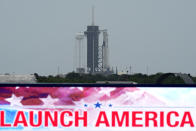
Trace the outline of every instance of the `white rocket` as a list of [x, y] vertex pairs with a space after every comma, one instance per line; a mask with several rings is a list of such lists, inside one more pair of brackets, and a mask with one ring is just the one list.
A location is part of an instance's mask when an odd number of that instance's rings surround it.
[[103, 34], [103, 40], [102, 51], [103, 65], [103, 71], [109, 71], [110, 70], [109, 63], [109, 54], [108, 39], [108, 35], [107, 30], [102, 30]]

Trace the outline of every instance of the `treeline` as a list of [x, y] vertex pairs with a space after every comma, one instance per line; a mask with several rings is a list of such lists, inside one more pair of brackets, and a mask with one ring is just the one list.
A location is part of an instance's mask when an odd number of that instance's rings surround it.
[[[159, 73], [150, 75], [142, 74], [140, 73], [131, 75], [125, 74], [121, 75], [113, 74], [109, 75], [93, 74], [95, 75], [89, 74], [80, 74], [73, 72], [72, 72], [65, 75], [61, 75], [53, 76], [52, 75], [46, 76], [41, 76], [36, 73], [34, 74], [36, 78], [38, 83], [95, 83], [98, 81], [105, 81], [107, 84], [107, 81], [122, 81], [135, 82], [139, 84], [184, 84], [184, 82], [180, 77], [173, 75], [171, 75], [166, 78], [165, 78], [160, 82], [160, 79], [163, 74], [164, 73]], [[194, 80], [195, 83], [196, 81], [196, 77], [189, 76]], [[159, 83], [157, 83], [158, 81]]]

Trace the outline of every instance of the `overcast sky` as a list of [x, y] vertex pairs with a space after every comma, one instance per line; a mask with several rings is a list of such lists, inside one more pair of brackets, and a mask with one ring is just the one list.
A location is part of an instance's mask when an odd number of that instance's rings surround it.
[[91, 23], [91, 6], [95, 4], [95, 23], [103, 29], [108, 29], [109, 33], [110, 59], [110, 65], [114, 67], [118, 66], [120, 71], [131, 65], [133, 73], [146, 73], [146, 67], [149, 67], [149, 73], [165, 72], [177, 72], [190, 73], [196, 75], [196, 2], [195, 0], [0, 0], [0, 74], [6, 73], [25, 74], [35, 73], [47, 75], [57, 73], [57, 68], [59, 65], [61, 73], [66, 73], [73, 70], [73, 63], [74, 37], [77, 32], [86, 30], [86, 26]]

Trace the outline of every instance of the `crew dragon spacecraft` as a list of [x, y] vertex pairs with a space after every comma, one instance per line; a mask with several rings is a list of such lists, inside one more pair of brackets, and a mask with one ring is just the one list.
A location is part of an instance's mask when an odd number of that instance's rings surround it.
[[[99, 29], [99, 26], [95, 25], [94, 16], [94, 7], [92, 7], [92, 21], [91, 25], [87, 26], [87, 30], [83, 32], [77, 33], [76, 38], [76, 47], [78, 44], [78, 48], [80, 48], [76, 50], [79, 52], [76, 52], [78, 57], [79, 65], [76, 66], [76, 72], [79, 73], [83, 73], [85, 72], [85, 68], [87, 69], [87, 73], [96, 74], [111, 74], [112, 72], [109, 65], [109, 54], [108, 37], [108, 33], [106, 29], [102, 30]], [[86, 49], [86, 60], [87, 65], [81, 65], [81, 61], [83, 61], [85, 60], [81, 57], [84, 56], [81, 52], [85, 52], [84, 50], [82, 51], [83, 47], [85, 46], [82, 42], [85, 37], [87, 42]], [[100, 34], [102, 34], [102, 38], [100, 41]], [[83, 60], [81, 60], [82, 58]]]

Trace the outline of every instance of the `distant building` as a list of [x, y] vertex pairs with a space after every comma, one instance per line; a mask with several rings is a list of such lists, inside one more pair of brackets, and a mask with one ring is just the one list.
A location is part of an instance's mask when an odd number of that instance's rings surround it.
[[137, 84], [137, 82], [131, 81], [98, 81], [95, 83], [100, 84]]
[[6, 74], [4, 75], [0, 75], [0, 83], [36, 83], [36, 79], [34, 75], [18, 75]]

